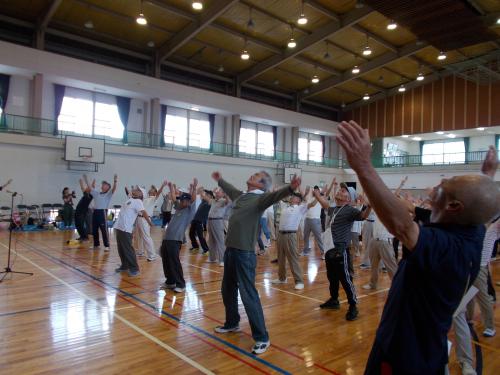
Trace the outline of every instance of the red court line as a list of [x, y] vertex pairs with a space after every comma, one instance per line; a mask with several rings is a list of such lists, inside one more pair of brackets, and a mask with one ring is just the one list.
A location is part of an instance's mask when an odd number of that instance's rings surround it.
[[[194, 333], [168, 320], [162, 316], [158, 316], [153, 312], [138, 304], [128, 299], [124, 296], [117, 292], [118, 297], [126, 302], [127, 302], [144, 311], [150, 315], [180, 330], [186, 331], [191, 336], [196, 338], [212, 347], [237, 360], [243, 363], [264, 374], [271, 375], [271, 373], [264, 370], [243, 359], [219, 346], [215, 344], [210, 342]], [[64, 264], [60, 263], [56, 263], [53, 259], [40, 252], [36, 248], [32, 248], [31, 250], [52, 262], [57, 264], [70, 271], [77, 274], [76, 270], [72, 269]], [[89, 279], [89, 282], [102, 289], [107, 291], [107, 288], [101, 284], [86, 275], [85, 277]], [[26, 247], [31, 245], [25, 243]], [[47, 245], [44, 246], [48, 247]]]
[[[272, 347], [280, 351], [304, 362], [306, 362], [305, 358], [288, 350], [284, 348], [271, 343], [271, 347]], [[334, 370], [329, 369], [323, 365], [319, 363], [313, 362], [313, 366], [332, 374], [337, 375], [341, 375]], [[148, 291], [145, 288], [133, 282], [126, 279], [121, 279], [121, 281], [133, 286], [144, 291]], [[204, 317], [219, 324], [224, 324], [224, 322], [203, 313], [202, 314]], [[241, 332], [246, 336], [251, 337], [251, 334], [247, 332], [242, 330]], [[174, 300], [166, 295], [165, 294], [164, 298], [171, 302]], [[48, 245], [43, 245], [52, 250], [60, 251], [57, 249], [55, 249]], [[76, 260], [82, 263], [92, 267], [92, 265], [80, 260]], [[182, 307], [181, 303], [177, 301], [173, 303]], [[73, 259], [75, 259], [68, 254], [61, 253]], [[38, 243], [34, 241], [32, 242]]]

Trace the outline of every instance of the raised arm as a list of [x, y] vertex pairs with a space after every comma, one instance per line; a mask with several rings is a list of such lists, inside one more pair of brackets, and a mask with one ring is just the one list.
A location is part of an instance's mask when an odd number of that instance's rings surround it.
[[157, 191], [157, 192], [155, 196], [155, 200], [161, 195], [163, 190], [166, 185], [167, 187], [168, 181], [167, 180], [163, 181], [163, 182], [160, 187]]
[[11, 179], [9, 179], [5, 184], [0, 186], [0, 190], [2, 190], [10, 184], [11, 184], [13, 180]]
[[482, 164], [481, 171], [484, 174], [492, 178], [494, 178], [496, 171], [498, 167], [498, 156], [496, 148], [493, 146], [489, 146], [489, 148], [484, 160]]
[[413, 249], [417, 243], [420, 229], [408, 213], [408, 209], [388, 188], [377, 173], [372, 165], [370, 160], [371, 150], [370, 139], [367, 131], [353, 121], [348, 122], [343, 121], [339, 127], [340, 134], [337, 138], [339, 143], [345, 151], [349, 164], [356, 173], [367, 197], [381, 222], [387, 229], [392, 234], [397, 238], [409, 249]]
[[111, 190], [113, 195], [114, 194], [116, 190], [117, 187], [118, 177], [116, 173], [114, 176], [112, 190]]
[[292, 179], [289, 185], [287, 185], [282, 188], [278, 190], [273, 192], [265, 193], [260, 196], [257, 204], [258, 204], [259, 209], [264, 210], [268, 207], [286, 197], [290, 195], [300, 186], [301, 182], [301, 178], [295, 175]]
[[237, 199], [242, 193], [242, 192], [229, 183], [222, 179], [220, 172], [216, 171], [212, 173], [212, 177], [218, 184], [229, 198], [233, 201]]
[[176, 195], [176, 189], [175, 185], [171, 182], [168, 182], [169, 192], [169, 196], [173, 203], [174, 202], [175, 202], [177, 198]]
[[197, 178], [194, 178], [192, 183], [190, 185], [190, 191], [191, 199], [191, 203], [195, 202], [196, 198], [196, 197], [198, 182]]
[[87, 186], [89, 185], [85, 185], [83, 179], [80, 178], [79, 181], [80, 186], [83, 193], [91, 189]]
[[313, 194], [317, 202], [319, 202], [322, 207], [322, 208], [327, 209], [330, 207], [328, 202], [326, 199], [326, 195], [325, 197], [321, 196], [320, 192], [318, 191], [313, 191]]
[[325, 197], [329, 197], [333, 189], [333, 191], [335, 196], [336, 190], [337, 185], [338, 185], [336, 181], [336, 177], [335, 176], [332, 180], [332, 181], [328, 188], [325, 192]]
[[408, 176], [405, 176], [402, 180], [400, 184], [396, 190], [395, 190], [394, 194], [397, 196], [399, 196], [399, 195], [401, 191], [401, 190], [407, 181], [408, 180]]
[[315, 199], [314, 200], [310, 202], [307, 206], [308, 209], [313, 207], [319, 202], [317, 201], [319, 200]]

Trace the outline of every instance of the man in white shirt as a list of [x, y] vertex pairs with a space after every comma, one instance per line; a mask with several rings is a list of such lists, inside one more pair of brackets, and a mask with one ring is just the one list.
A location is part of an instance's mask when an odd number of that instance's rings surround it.
[[[142, 215], [138, 215], [134, 232], [134, 236], [136, 237], [139, 255], [146, 253], [147, 261], [154, 261], [157, 257], [154, 250], [155, 246], [150, 234], [151, 227]], [[145, 210], [150, 218], [153, 216], [156, 201], [160, 196], [164, 188], [167, 184], [167, 181], [164, 181], [158, 190], [153, 186], [148, 193], [148, 197], [143, 199], [144, 210]], [[144, 197], [146, 195], [145, 189], [140, 189]]]
[[143, 195], [142, 191], [137, 187], [131, 191], [131, 197], [122, 205], [119, 216], [114, 225], [114, 229], [115, 233], [118, 251], [121, 261], [121, 266], [114, 271], [121, 272], [127, 271], [129, 276], [134, 277], [140, 274], [134, 249], [132, 245], [132, 233], [134, 225], [138, 215], [142, 215], [148, 224], [152, 226], [148, 213], [146, 212], [142, 201]]
[[[324, 254], [324, 248], [321, 233], [322, 233], [321, 222], [320, 215], [321, 217], [321, 205], [314, 199], [312, 199], [311, 202], [315, 200], [316, 204], [308, 209], [305, 217], [304, 226], [304, 246], [303, 250], [302, 255], [307, 255], [311, 252], [310, 243], [310, 238], [311, 232], [313, 233], [316, 243], [320, 250], [320, 254]], [[314, 190], [319, 190], [319, 186], [314, 186]]]
[[[277, 242], [278, 264], [278, 279], [273, 280], [272, 283], [277, 284], [286, 284], [286, 260], [287, 258], [295, 281], [295, 289], [300, 290], [304, 288], [302, 269], [298, 261], [297, 236], [297, 232], [300, 222], [309, 208], [314, 206], [317, 202], [315, 199], [311, 203], [303, 202], [303, 196], [299, 193], [294, 193], [290, 198], [290, 204], [281, 202], [281, 214]], [[309, 186], [306, 190], [305, 196], [309, 191]]]
[[368, 251], [371, 265], [371, 275], [370, 282], [362, 287], [365, 289], [371, 290], [377, 289], [379, 268], [379, 264], [381, 260], [383, 261], [391, 280], [394, 276], [398, 267], [392, 245], [392, 243], [394, 236], [390, 234], [377, 217], [375, 215], [375, 220], [373, 224], [373, 236], [369, 243]]

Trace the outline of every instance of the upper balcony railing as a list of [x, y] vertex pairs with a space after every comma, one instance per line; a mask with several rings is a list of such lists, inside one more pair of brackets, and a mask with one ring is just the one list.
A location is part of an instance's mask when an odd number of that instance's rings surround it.
[[[247, 159], [262, 160], [273, 162], [306, 165], [328, 168], [350, 168], [346, 160], [325, 158], [320, 162], [316, 161], [299, 159], [298, 154], [277, 150], [271, 153], [258, 148], [255, 154], [241, 152], [238, 145], [212, 142], [209, 148], [203, 148], [198, 145], [178, 145], [173, 138], [164, 137], [158, 134], [145, 133], [132, 131], [127, 131], [127, 143], [121, 139], [95, 135], [94, 138], [105, 139], [105, 143], [117, 145], [126, 145], [130, 147], [137, 147], [161, 149], [182, 152], [222, 156]], [[377, 158], [373, 157], [372, 162], [375, 167], [382, 168], [432, 166], [457, 165], [481, 163], [485, 156], [487, 151], [472, 151], [472, 152], [453, 154], [425, 155], [414, 155], [394, 156]], [[68, 134], [74, 135], [79, 133], [56, 130], [56, 121], [8, 114], [3, 114], [0, 120], [0, 132], [55, 138], [63, 138]], [[86, 134], [80, 134], [89, 137], [93, 136]]]

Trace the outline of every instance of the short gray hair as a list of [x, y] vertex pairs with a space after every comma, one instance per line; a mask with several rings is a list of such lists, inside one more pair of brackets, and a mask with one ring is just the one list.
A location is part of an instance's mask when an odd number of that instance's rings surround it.
[[261, 182], [263, 185], [263, 190], [266, 192], [270, 191], [272, 188], [272, 178], [269, 174], [269, 173], [263, 170], [259, 172], [263, 175], [263, 179], [262, 177]]

